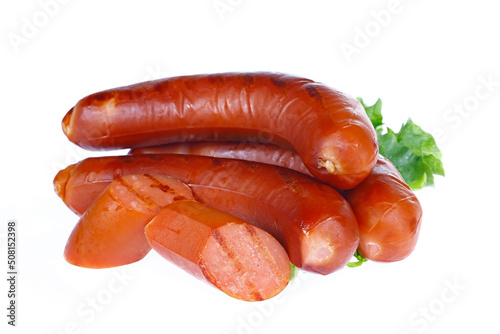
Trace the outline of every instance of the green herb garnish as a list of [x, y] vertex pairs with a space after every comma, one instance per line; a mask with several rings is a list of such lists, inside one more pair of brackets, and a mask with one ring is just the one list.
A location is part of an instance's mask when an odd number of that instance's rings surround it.
[[445, 175], [442, 160], [442, 155], [432, 135], [423, 130], [410, 119], [405, 123], [397, 133], [384, 124], [381, 111], [382, 102], [379, 98], [373, 106], [367, 106], [361, 98], [358, 98], [365, 110], [376, 130], [379, 143], [379, 152], [393, 163], [409, 186], [415, 191], [424, 187], [434, 185], [434, 175]]

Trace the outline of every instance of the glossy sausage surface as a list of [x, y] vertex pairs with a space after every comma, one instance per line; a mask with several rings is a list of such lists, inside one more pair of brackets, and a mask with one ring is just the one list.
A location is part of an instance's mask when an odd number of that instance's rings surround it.
[[362, 256], [373, 261], [390, 262], [402, 260], [408, 256], [415, 248], [420, 231], [422, 216], [422, 208], [416, 196], [406, 183], [396, 168], [388, 159], [379, 155], [378, 161], [372, 173], [357, 187], [343, 193], [353, 209], [358, 220], [360, 231], [360, 243], [358, 251]]
[[274, 165], [289, 168], [310, 176], [313, 176], [308, 170], [297, 153], [274, 144], [250, 142], [222, 141], [205, 141], [201, 142], [185, 142], [131, 149], [129, 154], [177, 154], [196, 155], [219, 158], [237, 159]]
[[[360, 240], [359, 253], [371, 260], [388, 262], [402, 260], [410, 254], [415, 246], [419, 235], [422, 213], [421, 205], [413, 192], [407, 185], [396, 168], [388, 159], [379, 155], [375, 168], [363, 182], [353, 189], [341, 191], [353, 209], [360, 227]], [[193, 142], [191, 143], [178, 143], [131, 150], [132, 154], [159, 153], [175, 153], [239, 159], [266, 163], [290, 168], [305, 174], [310, 174], [296, 153], [272, 144], [268, 144], [241, 142]]]
[[234, 216], [207, 206], [197, 201], [184, 200], [175, 202], [163, 208], [159, 214], [146, 226], [145, 235], [152, 248], [165, 258], [191, 274], [210, 283], [225, 293], [235, 298], [247, 301], [259, 301], [273, 297], [283, 290], [289, 282], [291, 269], [289, 259], [286, 252], [279, 242], [268, 233], [253, 225]]
[[88, 158], [59, 172], [54, 181], [56, 191], [68, 206], [78, 213], [82, 213], [110, 181], [121, 175], [147, 173], [169, 175], [187, 183], [192, 189], [196, 199], [210, 206], [255, 224], [275, 237], [286, 249], [291, 261], [299, 268], [323, 274], [328, 274], [343, 267], [351, 258], [359, 243], [358, 225], [351, 208], [345, 199], [334, 189], [306, 175], [284, 168], [239, 160], [219, 159], [197, 156], [151, 154]]
[[243, 140], [272, 142], [297, 151], [309, 171], [317, 178], [335, 186], [339, 189], [349, 189], [360, 183], [371, 171], [376, 161], [378, 150], [376, 133], [361, 104], [355, 99], [325, 85], [308, 79], [277, 73], [258, 72], [254, 73], [228, 73], [177, 77], [142, 83], [95, 93], [80, 100], [63, 118], [63, 130], [71, 141], [84, 148], [101, 150], [106, 149], [129, 148], [187, 141], [206, 140]]
[[127, 175], [116, 179], [107, 186], [104, 190], [92, 203], [82, 216], [72, 232], [67, 242], [64, 253], [65, 258], [69, 263], [86, 268], [106, 268], [119, 266], [135, 262], [143, 258], [151, 249], [144, 235], [144, 228], [159, 211], [163, 207], [177, 200], [193, 199], [193, 193], [186, 184], [167, 176], [145, 174], [147, 175]]

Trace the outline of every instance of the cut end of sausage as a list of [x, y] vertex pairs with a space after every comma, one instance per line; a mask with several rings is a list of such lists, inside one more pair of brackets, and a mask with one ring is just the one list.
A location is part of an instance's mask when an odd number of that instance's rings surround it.
[[247, 301], [259, 301], [273, 297], [283, 290], [288, 284], [290, 276], [290, 264], [289, 259], [281, 244], [269, 234], [261, 229], [249, 224], [235, 224], [231, 223], [213, 230], [201, 255], [200, 266], [205, 277], [214, 285], [227, 294], [235, 298]]
[[144, 232], [146, 226], [164, 206], [181, 199], [193, 199], [192, 192], [187, 185], [171, 177], [152, 174], [130, 174], [113, 180], [109, 186], [92, 204], [82, 216], [69, 237], [65, 248], [64, 255], [67, 262], [77, 266], [89, 268], [109, 268], [129, 264], [141, 260], [151, 249]]
[[74, 169], [75, 165], [70, 165], [64, 169], [59, 171], [56, 175], [53, 182], [55, 192], [64, 202], [65, 196], [66, 185], [71, 175], [72, 170]]

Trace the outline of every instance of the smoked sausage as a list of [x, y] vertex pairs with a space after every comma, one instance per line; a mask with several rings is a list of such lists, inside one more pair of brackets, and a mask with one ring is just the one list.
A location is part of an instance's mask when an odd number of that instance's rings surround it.
[[176, 200], [193, 199], [192, 190], [185, 184], [168, 176], [145, 174], [147, 175], [126, 175], [117, 178], [106, 187], [103, 193], [96, 198], [82, 216], [72, 232], [67, 242], [64, 253], [65, 259], [70, 263], [81, 267], [92, 268], [106, 268], [119, 266], [135, 262], [143, 258], [151, 249], [144, 235], [144, 228], [159, 211], [163, 207]]
[[235, 298], [247, 301], [260, 301], [273, 297], [283, 290], [289, 282], [291, 270], [290, 262], [286, 252], [279, 242], [268, 233], [261, 229], [245, 221], [226, 213], [207, 206], [199, 202], [190, 200], [174, 201], [162, 209], [145, 228], [145, 235], [152, 248], [162, 256], [194, 276], [210, 283], [225, 293]]
[[[414, 249], [418, 239], [422, 215], [422, 208], [416, 196], [406, 183], [396, 168], [388, 159], [379, 154], [376, 166], [366, 179], [355, 188], [340, 192], [346, 197], [356, 216], [360, 230], [360, 241], [358, 252], [367, 259], [386, 262], [398, 261], [407, 257]], [[135, 149], [131, 151], [132, 154], [157, 153], [168, 153], [187, 154], [247, 160], [271, 164], [290, 168], [305, 174], [310, 174], [296, 153], [272, 144], [267, 144], [243, 142], [192, 142], [190, 143], [179, 143]]]
[[150, 147], [136, 148], [129, 151], [129, 154], [160, 154], [164, 153], [171, 154], [177, 154], [196, 155], [220, 158], [238, 159], [263, 163], [289, 168], [310, 176], [312, 175], [305, 166], [300, 157], [296, 152], [286, 149], [274, 144], [250, 142], [222, 141], [204, 141], [202, 142], [185, 142], [154, 146]]
[[188, 184], [193, 191], [195, 199], [205, 204], [238, 217], [256, 225], [271, 234], [285, 247], [292, 263], [300, 268], [322, 274], [327, 274], [342, 268], [351, 258], [359, 244], [359, 230], [353, 211], [345, 199], [334, 189], [313, 178], [285, 168], [238, 160], [209, 158], [200, 156], [147, 154], [88, 158], [57, 173], [54, 182], [56, 191], [68, 207], [81, 214], [107, 185], [115, 178], [123, 175], [145, 173], [169, 175]]
[[361, 104], [356, 99], [320, 83], [307, 79], [279, 73], [258, 72], [254, 73], [230, 73], [184, 76], [146, 82], [99, 92], [81, 99], [65, 116], [62, 123], [64, 132], [71, 141], [84, 148], [97, 150], [141, 147], [177, 142], [202, 140], [243, 140], [271, 142], [296, 151], [300, 156], [308, 170], [317, 178], [340, 189], [349, 189], [360, 183], [372, 170], [376, 162], [378, 150], [376, 133]]
[[408, 256], [415, 248], [420, 231], [422, 216], [422, 208], [416, 196], [404, 180], [401, 175], [391, 162], [383, 156], [379, 155], [377, 163], [369, 176], [359, 185], [355, 188], [344, 192], [344, 196], [349, 202], [357, 218], [360, 230], [360, 243], [358, 251], [362, 256], [373, 261], [390, 262], [402, 260]]

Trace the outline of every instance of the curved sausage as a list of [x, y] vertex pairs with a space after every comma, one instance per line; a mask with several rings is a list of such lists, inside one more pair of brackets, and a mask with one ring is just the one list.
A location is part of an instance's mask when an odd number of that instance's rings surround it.
[[95, 93], [80, 100], [63, 118], [63, 130], [70, 140], [83, 148], [92, 149], [110, 149], [139, 147], [186, 141], [207, 140], [243, 140], [272, 142], [288, 148], [293, 148], [301, 157], [308, 169], [315, 177], [340, 189], [349, 189], [360, 183], [371, 171], [376, 161], [378, 150], [376, 133], [361, 104], [355, 99], [320, 83], [306, 79], [283, 74], [262, 72], [258, 73], [229, 73], [178, 77], [142, 83]]
[[237, 160], [211, 158], [198, 156], [176, 155], [127, 155], [86, 159], [61, 171], [54, 180], [56, 191], [68, 206], [78, 213], [83, 212], [104, 187], [115, 178], [122, 175], [142, 173], [149, 173], [169, 175], [187, 183], [192, 189], [196, 199], [205, 204], [255, 224], [275, 237], [285, 248], [291, 260], [297, 267], [323, 274], [328, 274], [345, 266], [357, 248], [359, 240], [358, 228], [355, 216], [346, 200], [334, 189], [310, 177], [285, 168]]
[[291, 270], [289, 259], [286, 252], [279, 242], [268, 233], [261, 229], [243, 220], [195, 201], [184, 200], [174, 202], [166, 207], [146, 226], [145, 235], [152, 248], [165, 258], [196, 277], [210, 283], [225, 293], [235, 298], [247, 301], [259, 301], [273, 297], [283, 290], [289, 282]]
[[310, 176], [313, 176], [308, 170], [297, 153], [274, 144], [250, 142], [222, 141], [204, 141], [202, 142], [185, 142], [139, 148], [135, 148], [130, 150], [129, 154], [175, 154], [196, 155], [220, 158], [238, 159], [274, 165], [288, 168]]
[[92, 203], [82, 216], [72, 232], [67, 242], [64, 253], [65, 258], [68, 262], [77, 266], [89, 268], [106, 268], [120, 266], [138, 261], [144, 257], [151, 249], [144, 235], [144, 228], [163, 207], [176, 200], [193, 199], [193, 193], [186, 184], [167, 176], [145, 174], [147, 175], [128, 175], [116, 178], [104, 190]]
[[[418, 239], [422, 214], [422, 208], [416, 196], [406, 183], [396, 168], [388, 159], [379, 155], [376, 165], [368, 177], [359, 185], [353, 189], [342, 191], [355, 213], [360, 229], [360, 244], [357, 252], [369, 260], [389, 262], [401, 260], [407, 257], [413, 250]], [[310, 174], [296, 153], [272, 144], [268, 144], [241, 142], [192, 142], [190, 143], [178, 143], [159, 146], [135, 149], [130, 152], [134, 154], [149, 154], [167, 153], [190, 154], [215, 157], [240, 159], [276, 165], [290, 168], [305, 174]]]
[[358, 251], [362, 256], [373, 261], [388, 262], [398, 261], [407, 257], [414, 249], [418, 239], [422, 217], [422, 208], [416, 196], [406, 183], [398, 171], [389, 160], [379, 155], [378, 161], [373, 171], [362, 183], [355, 188], [344, 192], [344, 196], [349, 202], [357, 218], [360, 230], [360, 243]]

